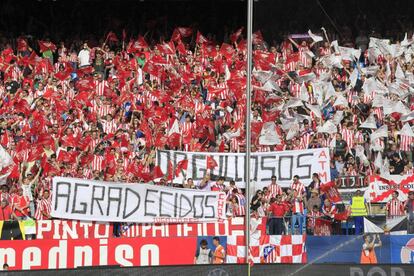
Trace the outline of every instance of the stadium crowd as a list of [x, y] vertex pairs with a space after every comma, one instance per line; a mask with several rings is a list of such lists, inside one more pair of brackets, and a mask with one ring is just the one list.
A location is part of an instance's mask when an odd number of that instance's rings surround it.
[[[109, 31], [100, 42], [76, 41], [70, 45], [57, 41], [28, 39], [25, 35], [4, 43], [0, 56], [1, 75], [0, 96], [0, 143], [14, 162], [2, 169], [2, 219], [31, 216], [37, 219], [50, 219], [51, 178], [56, 175], [111, 181], [134, 182], [149, 182], [159, 178], [158, 185], [169, 185], [167, 172], [162, 172], [154, 163], [156, 149], [219, 152], [245, 152], [246, 76], [246, 44], [243, 27], [230, 33], [222, 44], [190, 27], [176, 27], [169, 39], [158, 43], [148, 43], [145, 36], [130, 38], [124, 30], [121, 35]], [[254, 32], [252, 115], [252, 151], [300, 150], [327, 147], [331, 149], [331, 177], [369, 175], [375, 172], [403, 175], [413, 173], [412, 146], [414, 134], [410, 124], [414, 118], [410, 85], [414, 82], [411, 33], [399, 41], [368, 37], [363, 31], [343, 48], [324, 29], [311, 32], [286, 36], [282, 43], [267, 44], [260, 31]], [[299, 202], [305, 196], [309, 199], [307, 207], [296, 203], [291, 206], [293, 226], [297, 220], [301, 230], [304, 220], [297, 208], [331, 215], [334, 206], [327, 201], [309, 204], [314, 194], [319, 193], [319, 181], [316, 175], [310, 190], [295, 177], [291, 189], [285, 191], [263, 190], [266, 200], [254, 203], [258, 215], [267, 215], [267, 208], [258, 208], [286, 197]], [[229, 216], [241, 216], [245, 213], [243, 191], [232, 185], [225, 186], [222, 178], [213, 183], [208, 176], [198, 183], [187, 180], [183, 187], [228, 191]]]

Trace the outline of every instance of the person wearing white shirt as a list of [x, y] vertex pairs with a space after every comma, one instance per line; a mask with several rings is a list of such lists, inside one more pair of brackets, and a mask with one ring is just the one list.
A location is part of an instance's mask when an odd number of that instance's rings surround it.
[[88, 43], [84, 43], [83, 46], [82, 50], [79, 52], [78, 57], [79, 62], [79, 66], [82, 67], [90, 65], [90, 49], [87, 44]]
[[197, 183], [197, 189], [205, 191], [211, 191], [211, 186], [212, 182], [210, 180], [210, 175], [208, 174], [206, 174], [202, 180]]

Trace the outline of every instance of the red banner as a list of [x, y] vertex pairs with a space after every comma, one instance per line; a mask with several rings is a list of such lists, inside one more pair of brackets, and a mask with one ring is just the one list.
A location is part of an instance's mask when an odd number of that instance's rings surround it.
[[[166, 224], [135, 224], [121, 225], [121, 235], [125, 237], [186, 237], [209, 236], [218, 236], [243, 235], [244, 231], [244, 218], [234, 218], [220, 222], [210, 223]], [[63, 220], [47, 220], [43, 221], [37, 221], [37, 239], [73, 239], [96, 238], [108, 238], [113, 236], [113, 225], [108, 223], [103, 223]]]
[[40, 269], [73, 268], [83, 266], [96, 266], [109, 265], [132, 266], [163, 265], [173, 265], [192, 264], [194, 260], [194, 255], [197, 245], [197, 237], [183, 237], [179, 238], [147, 238], [143, 239], [135, 238], [84, 239], [72, 240], [24, 240], [2, 241], [0, 245], [0, 264], [7, 263], [11, 270], [32, 269]]

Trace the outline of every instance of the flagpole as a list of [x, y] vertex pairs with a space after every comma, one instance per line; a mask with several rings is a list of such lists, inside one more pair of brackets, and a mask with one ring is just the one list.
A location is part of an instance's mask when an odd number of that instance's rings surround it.
[[245, 251], [246, 256], [246, 260], [249, 264], [248, 276], [250, 274], [250, 262], [248, 261], [249, 257], [250, 233], [250, 166], [251, 144], [251, 86], [252, 64], [252, 47], [253, 7], [253, 0], [247, 0], [247, 59], [246, 100], [246, 148], [245, 171], [246, 202], [245, 233], [246, 248]]

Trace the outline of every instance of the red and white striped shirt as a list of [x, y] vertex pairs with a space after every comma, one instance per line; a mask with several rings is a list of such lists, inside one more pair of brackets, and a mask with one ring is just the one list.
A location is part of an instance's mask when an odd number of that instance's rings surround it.
[[300, 199], [296, 198], [292, 200], [292, 213], [299, 213], [303, 214], [304, 212], [304, 205], [303, 200], [298, 200]]
[[44, 213], [49, 214], [50, 216], [51, 210], [51, 200], [50, 198], [46, 199], [43, 198], [37, 202], [37, 207], [35, 212], [35, 216], [36, 220], [44, 220], [49, 219], [48, 217], [43, 214]]
[[92, 163], [92, 170], [102, 171], [103, 169], [104, 162], [104, 158], [103, 156], [95, 155], [94, 156]]
[[277, 195], [281, 195], [283, 192], [281, 186], [277, 184], [270, 184], [268, 187], [269, 193], [270, 191], [270, 196], [272, 197], [276, 197]]
[[341, 133], [342, 133], [343, 140], [345, 140], [349, 148], [353, 148], [354, 146], [354, 131], [349, 129], [344, 128]]
[[110, 120], [112, 121], [102, 121], [102, 126], [103, 130], [106, 134], [115, 133], [117, 131], [118, 127], [118, 126], [115, 120]]
[[96, 89], [96, 93], [99, 97], [100, 96], [104, 95], [104, 91], [108, 86], [107, 80], [106, 82], [105, 80], [101, 81], [96, 80], [94, 81]]
[[414, 137], [412, 137], [405, 135], [401, 135], [400, 138], [400, 150], [403, 151], [409, 151], [411, 150], [411, 146], [414, 142]]
[[389, 201], [388, 201], [386, 206], [387, 214], [389, 217], [398, 216], [403, 216], [404, 214], [404, 203], [397, 199], [392, 199]]
[[236, 197], [238, 202], [237, 206], [238, 207], [233, 209], [233, 216], [238, 217], [240, 217], [245, 216], [246, 212], [245, 206], [245, 197], [243, 195], [239, 194], [235, 194], [235, 198]]
[[291, 185], [291, 189], [293, 190], [295, 190], [299, 193], [297, 194], [302, 194], [306, 192], [306, 190], [304, 184], [302, 184], [299, 180], [297, 183], [292, 183]]

